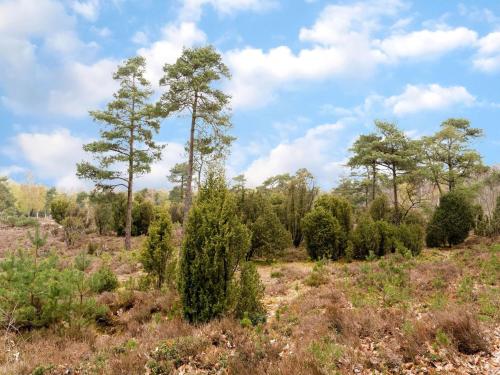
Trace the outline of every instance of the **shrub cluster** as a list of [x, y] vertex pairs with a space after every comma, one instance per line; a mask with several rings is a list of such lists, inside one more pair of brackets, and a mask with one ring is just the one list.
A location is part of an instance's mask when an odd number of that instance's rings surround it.
[[19, 329], [46, 326], [63, 320], [71, 324], [85, 322], [103, 318], [107, 313], [107, 307], [98, 304], [92, 295], [92, 291], [108, 290], [117, 284], [116, 277], [109, 270], [103, 271], [87, 276], [83, 270], [87, 267], [89, 263], [79, 258], [74, 267], [62, 267], [55, 255], [35, 261], [33, 257], [24, 252], [17, 252], [0, 262], [0, 308], [4, 313], [3, 320], [0, 324], [12, 324]]
[[466, 194], [460, 191], [453, 191], [442, 196], [438, 207], [437, 207], [427, 228], [426, 237], [426, 242], [428, 247], [450, 246], [460, 244], [466, 239], [474, 224], [473, 208], [471, 203]]

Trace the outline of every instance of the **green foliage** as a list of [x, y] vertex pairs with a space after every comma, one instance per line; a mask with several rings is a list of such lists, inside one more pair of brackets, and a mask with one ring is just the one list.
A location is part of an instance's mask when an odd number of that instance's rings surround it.
[[326, 267], [326, 263], [324, 259], [323, 259], [316, 262], [311, 272], [308, 276], [303, 282], [308, 286], [314, 287], [318, 287], [325, 284], [329, 281], [328, 272]]
[[[190, 112], [190, 136], [188, 144], [188, 160], [184, 198], [184, 219], [186, 219], [192, 202], [192, 187], [193, 173], [196, 168], [200, 174], [205, 157], [212, 154], [222, 155], [227, 141], [231, 138], [224, 134], [231, 126], [230, 118], [228, 114], [230, 97], [217, 88], [217, 84], [221, 79], [230, 78], [230, 73], [221, 56], [212, 46], [184, 49], [181, 55], [174, 64], [165, 64], [163, 69], [165, 73], [159, 83], [167, 89], [160, 98], [160, 107], [164, 116], [176, 113]], [[203, 142], [208, 139], [208, 145]]]
[[50, 206], [51, 216], [58, 224], [62, 224], [63, 221], [69, 214], [71, 202], [66, 196], [60, 195], [53, 199]]
[[375, 254], [379, 253], [380, 235], [377, 226], [370, 216], [363, 215], [360, 219], [352, 234], [351, 240], [353, 244], [353, 258], [362, 260], [367, 258], [371, 252]]
[[158, 208], [154, 213], [154, 217], [150, 224], [147, 237], [140, 257], [141, 262], [146, 272], [155, 278], [157, 288], [161, 288], [166, 278], [167, 266], [173, 255], [174, 249], [172, 241], [172, 225], [169, 213], [165, 208]]
[[284, 228], [275, 212], [268, 206], [253, 223], [249, 227], [252, 233], [251, 243], [251, 247], [246, 257], [248, 260], [255, 256], [271, 257], [282, 253], [285, 249], [291, 245], [291, 237], [289, 232]]
[[340, 225], [340, 230], [338, 238], [338, 244], [340, 252], [339, 256], [343, 255], [347, 246], [347, 241], [353, 226], [353, 217], [351, 204], [344, 198], [330, 194], [323, 194], [315, 201], [314, 207], [322, 208], [331, 213], [333, 217], [337, 220]]
[[397, 240], [406, 248], [410, 251], [413, 256], [419, 255], [423, 247], [425, 236], [425, 231], [424, 227], [418, 224], [401, 224], [397, 229], [396, 234]]
[[[130, 250], [130, 239], [132, 228], [132, 189], [134, 177], [150, 172], [151, 164], [161, 158], [161, 153], [164, 146], [155, 143], [153, 137], [160, 129], [160, 114], [156, 106], [150, 103], [153, 93], [150, 84], [144, 77], [147, 63], [143, 57], [138, 56], [129, 59], [122, 65], [118, 67], [112, 78], [119, 83], [120, 87], [114, 95], [114, 100], [109, 103], [104, 111], [91, 111], [90, 115], [96, 121], [104, 125], [105, 129], [100, 132], [101, 139], [84, 145], [84, 150], [92, 154], [97, 163], [82, 162], [77, 164], [77, 177], [89, 179], [95, 183], [98, 190], [109, 191], [116, 187], [121, 186], [127, 188], [127, 208], [125, 218], [125, 247]], [[116, 164], [125, 166], [125, 168], [117, 168]]]
[[315, 185], [314, 178], [310, 172], [305, 169], [299, 169], [294, 177], [290, 179], [286, 191], [286, 199], [284, 203], [284, 221], [286, 227], [292, 235], [292, 242], [295, 247], [299, 246], [303, 239], [302, 224], [302, 220], [307, 213], [311, 210], [314, 200], [319, 190]]
[[435, 135], [428, 137], [424, 137], [422, 141], [423, 145], [422, 149], [423, 153], [424, 169], [432, 180], [441, 191], [441, 184], [447, 185], [449, 191], [453, 190], [457, 187], [467, 178], [476, 173], [484, 170], [480, 155], [476, 151], [469, 148], [470, 142], [483, 135], [480, 129], [471, 127], [468, 119], [451, 118], [441, 123], [441, 129]]
[[377, 250], [373, 253], [377, 256], [380, 257], [395, 251], [396, 245], [396, 239], [398, 231], [398, 227], [386, 221], [379, 220], [375, 222], [375, 225], [378, 235], [373, 239], [378, 241], [377, 243], [378, 245]]
[[391, 207], [389, 200], [385, 194], [379, 194], [371, 203], [369, 209], [369, 213], [373, 220], [377, 221], [382, 220], [386, 221], [391, 220], [392, 216]]
[[467, 237], [474, 224], [473, 215], [473, 208], [466, 194], [459, 190], [455, 190], [441, 197], [440, 203], [433, 215], [432, 219], [427, 228], [426, 239], [427, 246], [434, 247], [449, 245], [449, 246], [458, 244], [464, 241]]
[[67, 246], [73, 246], [80, 237], [85, 227], [82, 218], [78, 216], [68, 216], [63, 219], [61, 223], [63, 227], [64, 231], [64, 239]]
[[337, 259], [342, 255], [341, 242], [341, 227], [337, 219], [328, 211], [321, 207], [314, 208], [314, 209], [306, 215], [302, 221], [302, 228], [305, 238], [306, 248], [311, 259], [316, 260], [324, 258], [333, 259]]
[[12, 209], [15, 208], [15, 198], [14, 196], [7, 185], [7, 178], [3, 177], [0, 177], [0, 213], [8, 209]]
[[132, 211], [132, 235], [137, 236], [147, 234], [149, 226], [154, 215], [154, 206], [151, 201], [147, 200], [143, 200], [139, 202], [134, 200]]
[[51, 256], [35, 262], [35, 258], [27, 255], [24, 251], [12, 254], [0, 262], [0, 309], [5, 312], [4, 319], [0, 324], [12, 323], [18, 329], [46, 326], [64, 320], [72, 324], [91, 321], [106, 315], [108, 309], [99, 305], [87, 293], [87, 280], [84, 273], [76, 269], [69, 267], [61, 268], [57, 256]]
[[118, 281], [117, 277], [108, 266], [103, 266], [92, 274], [89, 281], [90, 289], [95, 293], [102, 293], [106, 291], [111, 291], [115, 290], [118, 286]]
[[114, 194], [110, 193], [105, 194], [94, 194], [91, 198], [93, 205], [94, 221], [99, 235], [104, 235], [114, 229], [113, 204]]
[[180, 290], [182, 299], [184, 316], [189, 322], [202, 322], [210, 320], [225, 313], [228, 309], [232, 290], [234, 273], [250, 247], [250, 233], [237, 214], [234, 198], [228, 191], [223, 177], [210, 175], [199, 193], [196, 201], [190, 212], [186, 225], [181, 257], [180, 272]]
[[255, 325], [266, 321], [266, 312], [262, 300], [264, 296], [264, 286], [261, 281], [255, 265], [251, 262], [246, 262], [242, 263], [240, 274], [239, 290], [235, 313], [236, 317], [240, 319], [248, 318]]

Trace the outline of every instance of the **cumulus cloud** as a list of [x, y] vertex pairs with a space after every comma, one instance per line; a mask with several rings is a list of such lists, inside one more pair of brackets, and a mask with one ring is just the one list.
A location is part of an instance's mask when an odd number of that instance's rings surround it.
[[[91, 155], [84, 152], [82, 145], [92, 140], [70, 134], [69, 129], [61, 128], [48, 133], [38, 132], [25, 132], [17, 134], [12, 140], [12, 152], [10, 157], [17, 161], [24, 161], [27, 166], [21, 167], [16, 165], [0, 168], [0, 174], [10, 175], [28, 171], [32, 171], [37, 178], [49, 179], [53, 180], [56, 187], [66, 191], [90, 190], [93, 186], [90, 181], [79, 179], [76, 175], [76, 164], [84, 160], [91, 160]], [[136, 178], [135, 189], [148, 188], [160, 188], [171, 187], [166, 177], [174, 165], [185, 160], [184, 146], [179, 143], [169, 142], [164, 149], [161, 160], [152, 165], [150, 174]]]
[[404, 115], [427, 110], [441, 110], [446, 109], [455, 105], [472, 105], [475, 101], [475, 97], [469, 93], [465, 87], [459, 86], [444, 87], [437, 84], [431, 84], [427, 85], [407, 85], [403, 93], [399, 95], [388, 97], [385, 101], [385, 105], [390, 108], [397, 115]]
[[425, 29], [404, 34], [399, 34], [391, 36], [375, 43], [387, 57], [391, 62], [403, 58], [433, 58], [447, 53], [460, 48], [473, 47], [477, 40], [477, 33], [465, 27], [458, 27], [453, 29], [433, 30], [429, 30]]
[[302, 136], [288, 142], [283, 142], [274, 147], [265, 155], [253, 161], [245, 171], [244, 174], [247, 179], [249, 186], [256, 186], [262, 183], [266, 179], [274, 175], [285, 173], [293, 173], [300, 168], [306, 168], [315, 175], [322, 186], [330, 186], [341, 173], [343, 171], [342, 162], [346, 150], [340, 144], [340, 133], [344, 127], [344, 123], [338, 122], [333, 124], [326, 124], [317, 126], [310, 129]]
[[72, 9], [78, 14], [83, 17], [89, 21], [96, 21], [98, 17], [99, 13], [99, 7], [100, 5], [99, 0], [89, 0], [87, 1], [73, 1], [71, 4]]
[[479, 40], [479, 47], [478, 52], [473, 62], [474, 66], [478, 69], [485, 72], [492, 72], [500, 70], [500, 32], [496, 31], [488, 34]]
[[[94, 53], [98, 46], [93, 42], [87, 43], [80, 40], [76, 31], [76, 22], [74, 16], [70, 15], [60, 2], [52, 0], [41, 0], [34, 2], [29, 0], [7, 1], [0, 3], [0, 49], [9, 53], [0, 53], [0, 86], [3, 90], [1, 101], [6, 107], [17, 113], [43, 113], [47, 110], [52, 113], [76, 116], [85, 115], [89, 109], [98, 105], [111, 96], [111, 65], [109, 59], [98, 60], [92, 63], [83, 63]], [[43, 56], [53, 56], [49, 63], [44, 61]]]
[[48, 133], [18, 133], [13, 140], [13, 146], [18, 150], [17, 157], [23, 157], [30, 167], [26, 168], [32, 170], [35, 175], [40, 178], [49, 178], [54, 180], [56, 187], [66, 190], [83, 190], [87, 185], [82, 181], [77, 179], [75, 175], [76, 171], [76, 163], [84, 159], [86, 156], [81, 146], [88, 140], [72, 135], [68, 129], [58, 129]]
[[118, 62], [110, 59], [102, 59], [93, 64], [87, 65], [77, 62], [72, 62], [66, 66], [60, 76], [60, 79], [63, 84], [59, 87], [50, 90], [48, 98], [48, 108], [50, 112], [63, 114], [71, 116], [82, 116], [87, 115], [89, 110], [96, 108], [107, 99], [111, 97], [113, 92], [117, 89], [117, 83], [112, 79], [112, 75], [116, 68]]
[[[276, 97], [276, 92], [284, 89], [297, 82], [344, 78], [362, 79], [373, 74], [376, 69], [382, 65], [398, 63], [402, 60], [419, 60], [436, 58], [455, 50], [474, 47], [477, 43], [478, 37], [476, 32], [464, 27], [451, 28], [441, 25], [437, 28], [406, 32], [402, 26], [387, 29], [383, 21], [395, 18], [407, 7], [405, 2], [398, 0], [374, 0], [349, 4], [336, 4], [326, 6], [311, 27], [300, 28], [299, 41], [313, 45], [299, 49], [296, 53], [284, 45], [265, 50], [249, 47], [227, 51], [224, 56], [233, 73], [233, 79], [228, 84], [227, 88], [233, 97], [233, 107], [238, 108], [251, 108], [267, 104]], [[389, 32], [385, 38], [377, 38], [376, 35], [384, 31]]]

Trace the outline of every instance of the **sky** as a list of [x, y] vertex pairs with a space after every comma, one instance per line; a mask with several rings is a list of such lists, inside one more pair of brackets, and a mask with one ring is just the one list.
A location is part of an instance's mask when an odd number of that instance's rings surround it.
[[[184, 48], [213, 44], [231, 70], [232, 78], [220, 84], [232, 97], [232, 135], [237, 137], [227, 163], [227, 177], [244, 174], [250, 186], [257, 186], [268, 177], [306, 167], [313, 173], [322, 189], [329, 189], [350, 172], [345, 166], [351, 145], [358, 135], [372, 131], [375, 118], [395, 122], [412, 138], [430, 134], [438, 130], [440, 123], [450, 117], [465, 117], [476, 127], [484, 128], [485, 136], [474, 143], [488, 165], [500, 163], [500, 1], [371, 0], [359, 1], [293, 0], [0, 0], [0, 174], [22, 183], [30, 174], [37, 182], [68, 191], [87, 189], [92, 185], [75, 177], [76, 162], [90, 158], [82, 149], [82, 145], [98, 138], [99, 126], [88, 116], [88, 111], [103, 108], [117, 88], [111, 74], [128, 57], [143, 55], [148, 63], [146, 75], [159, 96], [163, 64], [175, 62]], [[166, 144], [162, 160], [152, 166], [151, 173], [138, 179], [135, 187], [170, 188], [166, 175], [174, 164], [185, 160], [184, 147], [189, 131], [187, 117], [173, 117], [163, 121], [157, 140]]]

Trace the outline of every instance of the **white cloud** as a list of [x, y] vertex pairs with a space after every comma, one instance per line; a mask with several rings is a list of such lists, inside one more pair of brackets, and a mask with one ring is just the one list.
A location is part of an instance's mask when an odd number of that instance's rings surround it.
[[447, 53], [460, 48], [473, 47], [477, 40], [477, 33], [464, 27], [458, 27], [453, 29], [439, 30], [421, 30], [403, 34], [394, 35], [375, 43], [388, 58], [391, 62], [392, 61], [402, 58], [433, 58]]
[[338, 160], [343, 160], [345, 149], [340, 146], [340, 141], [339, 134], [345, 126], [339, 122], [334, 124], [325, 124], [309, 129], [304, 136], [295, 139], [289, 142], [282, 142], [271, 150], [268, 154], [253, 161], [244, 173], [247, 179], [249, 186], [256, 186], [262, 183], [265, 179], [274, 175], [285, 173], [293, 173], [300, 168], [306, 168], [315, 175], [322, 186], [331, 186], [334, 180], [340, 175], [343, 168], [342, 163]]
[[72, 8], [75, 12], [89, 21], [96, 21], [98, 17], [99, 13], [99, 0], [89, 0], [85, 1], [73, 1], [71, 5]]
[[285, 89], [298, 82], [340, 78], [362, 79], [372, 75], [379, 66], [390, 63], [397, 63], [404, 59], [417, 60], [435, 58], [455, 50], [468, 47], [474, 47], [477, 42], [477, 33], [464, 27], [448, 28], [441, 25], [439, 29], [402, 32], [400, 28], [407, 25], [411, 20], [406, 18], [395, 28], [388, 28], [389, 34], [386, 38], [376, 39], [374, 34], [387, 30], [383, 25], [386, 18], [394, 18], [407, 6], [405, 2], [398, 0], [375, 0], [348, 4], [326, 6], [312, 26], [308, 28], [301, 28], [299, 38], [302, 42], [314, 44], [295, 52], [283, 45], [267, 50], [249, 47], [227, 51], [223, 56], [234, 75], [227, 88], [233, 97], [233, 107], [238, 108], [250, 108], [268, 104], [276, 97], [276, 91]]
[[30, 169], [37, 177], [54, 179], [56, 187], [67, 190], [80, 190], [86, 186], [84, 182], [77, 179], [75, 175], [76, 171], [76, 163], [84, 159], [86, 156], [82, 146], [87, 140], [71, 135], [70, 131], [66, 129], [58, 129], [50, 133], [18, 133], [13, 140], [14, 145], [17, 151], [16, 155], [25, 159], [30, 166], [25, 169]]
[[260, 49], [250, 47], [239, 50], [232, 50], [225, 53], [224, 58], [232, 71], [233, 77], [227, 88], [233, 97], [233, 107], [253, 107], [266, 104], [274, 98], [274, 91], [284, 84], [309, 80], [318, 80], [338, 76], [348, 77], [355, 74], [359, 77], [365, 75], [373, 69], [375, 56], [360, 58], [356, 49], [349, 49], [341, 50], [333, 48], [318, 46], [311, 49], [302, 49], [297, 54], [293, 53], [289, 47], [280, 46], [266, 52]]
[[347, 47], [356, 48], [361, 45], [365, 47], [369, 43], [370, 35], [381, 27], [380, 22], [381, 17], [394, 16], [405, 6], [401, 0], [377, 0], [373, 1], [360, 2], [348, 5], [329, 5], [324, 8], [314, 25], [310, 28], [301, 28], [299, 38], [303, 41], [309, 41], [323, 45]]
[[212, 6], [219, 14], [226, 15], [232, 14], [239, 11], [263, 11], [275, 7], [277, 4], [277, 0], [178, 0], [183, 3], [179, 17], [183, 20], [196, 21], [200, 19], [203, 6], [208, 5]]
[[163, 74], [163, 67], [165, 63], [174, 63], [181, 54], [183, 47], [190, 47], [194, 45], [200, 44], [205, 42], [207, 38], [204, 32], [199, 29], [195, 23], [191, 22], [183, 22], [179, 24], [169, 24], [164, 27], [162, 31], [162, 39], [153, 43], [148, 47], [140, 48], [137, 53], [146, 58], [148, 66], [146, 75], [148, 79], [152, 84], [157, 85], [159, 80]]
[[500, 32], [496, 31], [498, 32], [493, 32], [485, 36], [479, 40], [479, 47], [477, 55], [473, 61], [474, 66], [478, 69], [487, 72], [492, 72], [496, 71], [500, 69]]
[[392, 96], [386, 99], [384, 103], [388, 107], [397, 115], [404, 115], [426, 110], [439, 110], [446, 109], [455, 105], [471, 105], [476, 101], [475, 97], [468, 92], [466, 88], [459, 86], [443, 87], [437, 84], [432, 84], [428, 85], [407, 85], [404, 92], [400, 95]]
[[[105, 99], [111, 97], [110, 84], [112, 71], [109, 60], [105, 59], [91, 63], [81, 61], [89, 61], [98, 47], [94, 42], [86, 43], [81, 41], [77, 35], [75, 18], [67, 13], [61, 2], [50, 0], [40, 0], [35, 2], [28, 0], [10, 1], [0, 2], [0, 50], [9, 52], [0, 54], [0, 86], [3, 92], [1, 102], [8, 108], [17, 113], [43, 113], [47, 110], [52, 113], [76, 116], [86, 114], [91, 107], [99, 104]], [[45, 62], [45, 56], [50, 56], [50, 62]]]
[[[38, 132], [17, 134], [12, 140], [12, 150], [10, 156], [14, 159], [23, 158], [27, 165], [26, 167], [13, 166], [0, 168], [0, 175], [32, 171], [38, 178], [53, 179], [55, 187], [67, 191], [89, 190], [94, 185], [89, 181], [79, 179], [76, 175], [76, 164], [84, 160], [90, 160], [90, 155], [83, 150], [82, 146], [91, 140], [72, 135], [68, 129], [62, 128], [48, 133]], [[151, 168], [151, 173], [136, 179], [135, 189], [169, 187], [170, 185], [166, 177], [174, 165], [185, 160], [184, 145], [174, 142], [166, 144], [162, 156], [162, 160], [153, 164]]]
[[63, 83], [60, 87], [50, 90], [48, 97], [48, 110], [53, 113], [57, 113], [72, 116], [83, 116], [87, 114], [89, 110], [97, 109], [105, 100], [111, 97], [113, 93], [117, 88], [117, 84], [112, 78], [112, 74], [116, 70], [117, 62], [112, 60], [104, 59], [90, 65], [74, 62], [67, 65], [60, 76], [60, 81]]

